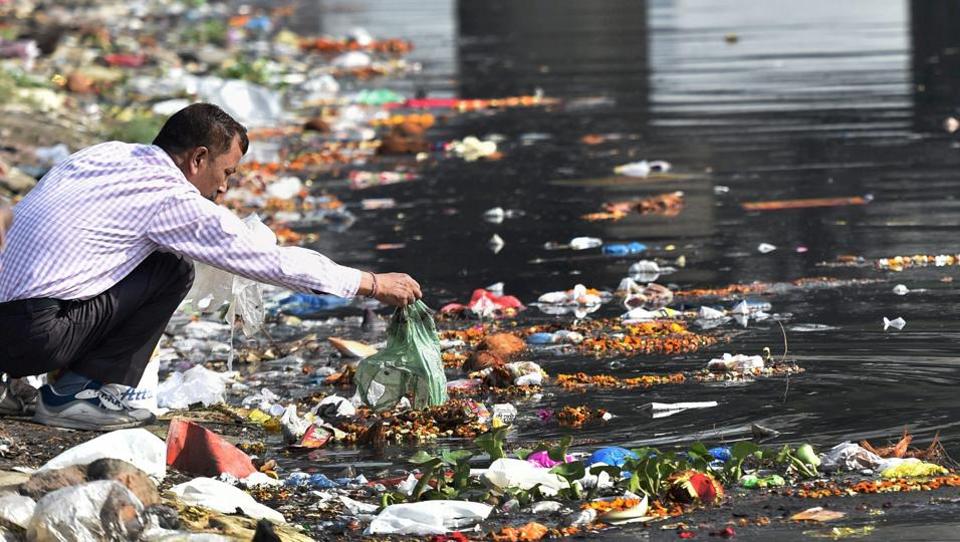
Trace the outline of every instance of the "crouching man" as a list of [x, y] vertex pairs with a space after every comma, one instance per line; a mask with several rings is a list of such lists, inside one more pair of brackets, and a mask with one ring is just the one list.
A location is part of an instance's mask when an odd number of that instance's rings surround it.
[[[420, 285], [404, 273], [375, 274], [343, 266], [310, 249], [259, 244], [237, 216], [215, 203], [248, 147], [246, 129], [215, 105], [194, 103], [169, 118], [151, 146], [108, 141], [82, 150], [55, 166], [14, 209], [16, 219], [6, 235], [4, 251], [0, 254], [0, 371], [6, 374], [0, 402], [0, 414], [23, 414], [35, 409], [34, 421], [54, 426], [103, 431], [140, 426], [154, 421], [149, 411], [129, 408], [122, 399], [118, 385], [136, 386], [169, 319], [193, 284], [193, 259], [250, 279], [303, 292], [369, 296], [399, 307], [421, 297]], [[41, 388], [35, 405], [27, 403], [11, 390], [11, 379], [54, 372], [60, 376]]]

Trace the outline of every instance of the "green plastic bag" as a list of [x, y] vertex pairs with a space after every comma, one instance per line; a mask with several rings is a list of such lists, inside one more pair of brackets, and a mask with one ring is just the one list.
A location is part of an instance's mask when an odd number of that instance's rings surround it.
[[397, 309], [387, 330], [388, 338], [386, 347], [377, 353], [360, 361], [354, 379], [359, 394], [364, 403], [377, 411], [392, 408], [403, 396], [409, 396], [414, 407], [419, 408], [443, 404], [447, 401], [446, 384], [439, 343], [432, 311], [422, 301], [418, 300], [413, 304]]

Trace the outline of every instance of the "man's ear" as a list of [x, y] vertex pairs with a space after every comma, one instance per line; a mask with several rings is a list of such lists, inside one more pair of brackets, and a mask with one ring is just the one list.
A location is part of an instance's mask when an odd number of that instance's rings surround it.
[[188, 168], [192, 174], [198, 173], [205, 161], [209, 159], [210, 155], [208, 148], [204, 146], [199, 146], [192, 151], [189, 158]]

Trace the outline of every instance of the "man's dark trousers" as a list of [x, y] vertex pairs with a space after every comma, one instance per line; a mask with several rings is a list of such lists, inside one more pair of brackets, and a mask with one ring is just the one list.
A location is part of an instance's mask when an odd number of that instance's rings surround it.
[[115, 383], [136, 386], [170, 318], [191, 287], [194, 275], [193, 265], [190, 260], [170, 253], [154, 252], [128, 275], [108, 290], [90, 299], [65, 301], [47, 298], [20, 300], [0, 303], [0, 370], [15, 378], [41, 374], [59, 369], [68, 369], [85, 377], [105, 383]]

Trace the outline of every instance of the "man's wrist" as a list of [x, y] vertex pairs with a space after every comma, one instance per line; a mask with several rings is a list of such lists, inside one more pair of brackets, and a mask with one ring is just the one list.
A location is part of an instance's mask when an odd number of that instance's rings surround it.
[[358, 295], [366, 297], [373, 297], [377, 292], [377, 281], [376, 277], [372, 272], [366, 271], [361, 271], [361, 277], [359, 286], [357, 290]]

